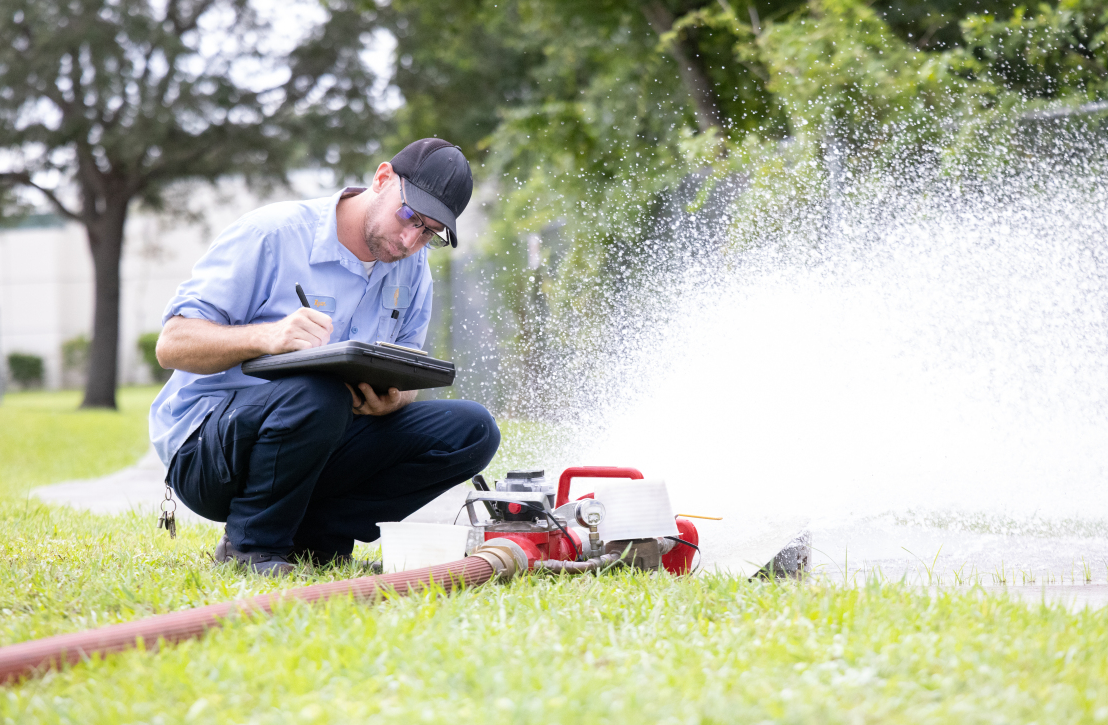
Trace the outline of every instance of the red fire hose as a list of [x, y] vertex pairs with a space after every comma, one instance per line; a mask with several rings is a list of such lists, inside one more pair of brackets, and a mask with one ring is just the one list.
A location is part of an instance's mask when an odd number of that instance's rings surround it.
[[526, 566], [526, 559], [522, 552], [514, 553], [515, 545], [500, 539], [487, 542], [473, 555], [458, 561], [427, 568], [312, 585], [231, 602], [210, 605], [190, 610], [158, 615], [141, 620], [14, 644], [0, 648], [0, 683], [7, 683], [65, 663], [73, 664], [96, 653], [104, 654], [126, 650], [136, 646], [140, 639], [151, 649], [161, 641], [172, 643], [199, 636], [210, 628], [219, 626], [238, 613], [269, 613], [277, 602], [287, 600], [314, 602], [337, 596], [352, 595], [358, 599], [375, 599], [390, 590], [404, 596], [436, 583], [449, 592], [457, 587], [476, 586], [498, 576], [509, 578]]

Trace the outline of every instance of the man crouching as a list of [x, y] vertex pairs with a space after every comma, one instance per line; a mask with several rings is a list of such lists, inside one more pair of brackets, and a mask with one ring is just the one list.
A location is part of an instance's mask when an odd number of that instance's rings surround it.
[[[332, 376], [306, 374], [269, 382], [244, 375], [239, 367], [244, 360], [350, 340], [422, 348], [431, 314], [432, 286], [427, 250], [457, 246], [456, 220], [471, 199], [471, 167], [458, 148], [440, 139], [422, 139], [379, 166], [369, 188], [346, 188], [329, 198], [272, 204], [242, 217], [220, 235], [167, 306], [156, 353], [161, 366], [176, 370], [151, 407], [150, 436], [168, 472], [167, 482], [189, 508], [208, 519], [226, 522], [226, 533], [216, 549], [216, 560], [241, 562], [264, 574], [281, 574], [293, 569], [298, 558], [320, 563], [349, 561], [355, 540], [377, 540], [379, 521], [398, 521], [484, 468], [499, 447], [500, 433], [490, 413], [476, 402], [453, 400], [414, 402], [415, 392], [392, 389], [380, 397], [365, 383], [357, 391]], [[300, 282], [313, 306], [304, 309], [295, 289]]]

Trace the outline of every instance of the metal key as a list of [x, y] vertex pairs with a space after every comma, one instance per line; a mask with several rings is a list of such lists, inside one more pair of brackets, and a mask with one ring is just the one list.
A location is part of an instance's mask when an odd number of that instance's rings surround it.
[[[158, 522], [158, 528], [165, 528], [170, 535], [171, 539], [175, 539], [176, 533], [175, 515], [176, 503], [172, 498], [172, 489], [166, 484], [165, 497], [161, 505], [162, 509]], [[172, 508], [167, 508], [168, 504], [172, 504]]]
[[172, 538], [175, 538], [176, 533], [175, 516], [174, 511], [163, 511], [160, 516], [158, 522], [158, 528], [165, 528]]

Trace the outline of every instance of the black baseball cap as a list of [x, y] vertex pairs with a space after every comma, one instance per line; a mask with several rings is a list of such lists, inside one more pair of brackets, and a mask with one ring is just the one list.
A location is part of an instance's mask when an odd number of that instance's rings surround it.
[[391, 164], [393, 170], [407, 181], [405, 185], [405, 196], [407, 204], [418, 213], [439, 222], [446, 227], [448, 240], [453, 248], [457, 247], [456, 219], [467, 206], [472, 194], [473, 181], [470, 166], [459, 148], [442, 139], [434, 138], [425, 138], [408, 145], [393, 157]]

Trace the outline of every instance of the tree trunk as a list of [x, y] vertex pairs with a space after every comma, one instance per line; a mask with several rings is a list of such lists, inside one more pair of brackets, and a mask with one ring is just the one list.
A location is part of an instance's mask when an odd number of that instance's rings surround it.
[[116, 408], [116, 396], [118, 361], [120, 296], [120, 267], [124, 227], [127, 211], [127, 202], [115, 203], [94, 223], [87, 225], [87, 234], [93, 259], [95, 283], [93, 329], [88, 362], [88, 375], [82, 408]]
[[[670, 45], [669, 52], [677, 64], [682, 81], [693, 101], [700, 130], [704, 133], [713, 127], [722, 129], [721, 116], [710, 81], [698, 58], [687, 53], [686, 43], [678, 38]], [[651, 26], [659, 37], [672, 30], [674, 19], [672, 13], [658, 0], [653, 0], [642, 6], [642, 11]]]

